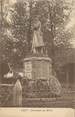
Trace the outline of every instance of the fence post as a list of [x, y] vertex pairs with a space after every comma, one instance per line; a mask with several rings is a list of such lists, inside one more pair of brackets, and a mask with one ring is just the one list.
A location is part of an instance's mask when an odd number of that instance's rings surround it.
[[19, 79], [18, 78], [13, 88], [13, 106], [20, 107], [22, 107], [22, 87]]

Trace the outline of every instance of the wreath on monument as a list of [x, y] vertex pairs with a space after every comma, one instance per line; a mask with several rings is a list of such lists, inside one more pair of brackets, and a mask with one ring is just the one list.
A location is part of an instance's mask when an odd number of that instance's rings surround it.
[[57, 78], [54, 76], [50, 76], [49, 85], [51, 93], [55, 94], [56, 95], [61, 95], [62, 89], [61, 85]]

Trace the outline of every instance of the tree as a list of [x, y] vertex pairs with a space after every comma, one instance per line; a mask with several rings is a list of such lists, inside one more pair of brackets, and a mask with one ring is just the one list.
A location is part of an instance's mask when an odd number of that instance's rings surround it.
[[[18, 62], [23, 56], [25, 56], [26, 51], [27, 53], [27, 41], [26, 43], [27, 39], [26, 37], [27, 33], [27, 22], [25, 10], [25, 5], [27, 4], [23, 4], [22, 2], [20, 3], [16, 3], [12, 6], [10, 7], [9, 5], [9, 9], [4, 12], [7, 14], [5, 18], [4, 16], [3, 19], [2, 24], [4, 20], [6, 21], [4, 25], [1, 27], [4, 29], [2, 34], [3, 36], [3, 38], [1, 38], [1, 44], [0, 42], [1, 46], [0, 51], [6, 60], [15, 64], [17, 59]], [[3, 60], [3, 57], [2, 58]]]
[[[69, 41], [68, 41], [71, 37], [71, 33], [66, 31], [65, 30], [65, 26], [69, 18], [69, 17], [71, 10], [72, 4], [70, 5], [61, 0], [60, 1], [58, 0], [50, 1], [52, 0], [46, 0], [48, 1], [43, 0], [39, 1], [41, 0], [37, 0], [35, 3], [35, 4], [31, 11], [32, 12], [31, 16], [32, 14], [32, 22], [34, 22], [35, 18], [38, 17], [41, 22], [42, 26], [42, 29], [44, 41], [47, 47], [48, 53], [48, 55], [52, 58], [53, 62], [54, 65], [55, 62], [54, 61], [56, 52], [56, 48], [63, 46], [63, 49], [66, 45], [66, 47], [70, 46]], [[66, 12], [68, 11], [68, 13], [64, 13]]]
[[[6, 54], [9, 60], [13, 60], [13, 64], [15, 62], [16, 64], [16, 60], [18, 60], [23, 59], [30, 50], [31, 48], [31, 43], [33, 36], [33, 25], [35, 22], [36, 17], [38, 17], [41, 22], [43, 35], [44, 41], [48, 51], [48, 55], [53, 58], [53, 64], [54, 62], [56, 48], [61, 46], [65, 47], [65, 46], [69, 45], [68, 42], [68, 34], [71, 35], [64, 31], [66, 22], [69, 17], [70, 11], [69, 5], [64, 2], [65, 1], [59, 0], [61, 1], [57, 0], [26, 0], [24, 1], [18, 1], [8, 10], [8, 14], [10, 12], [11, 17], [9, 18], [10, 20], [7, 24], [6, 31], [9, 32], [5, 35], [4, 40], [6, 40], [6, 41], [2, 43], [6, 45], [2, 46], [5, 48], [2, 53], [8, 53]], [[68, 11], [68, 14], [65, 14], [64, 10]]]
[[[0, 7], [1, 9], [0, 10], [2, 11], [0, 12], [0, 26], [1, 28], [0, 28], [0, 61], [2, 61], [2, 59], [4, 59], [4, 58], [7, 59], [9, 53], [8, 51], [9, 51], [7, 47], [8, 47], [8, 41], [9, 40], [8, 38], [7, 35], [5, 35], [6, 31], [9, 26], [9, 25], [6, 19], [8, 10], [6, 10], [7, 7], [4, 6], [8, 6], [6, 5], [5, 0], [2, 0], [0, 1]], [[9, 9], [9, 7], [8, 8]], [[8, 51], [7, 50], [8, 50]], [[8, 53], [8, 54], [7, 53]]]

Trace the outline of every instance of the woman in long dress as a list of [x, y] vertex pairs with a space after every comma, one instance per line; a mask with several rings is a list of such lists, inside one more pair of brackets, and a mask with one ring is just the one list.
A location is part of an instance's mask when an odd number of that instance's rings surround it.
[[32, 52], [35, 53], [43, 53], [44, 42], [43, 41], [43, 36], [41, 30], [41, 23], [38, 19], [34, 25], [33, 39], [32, 42]]

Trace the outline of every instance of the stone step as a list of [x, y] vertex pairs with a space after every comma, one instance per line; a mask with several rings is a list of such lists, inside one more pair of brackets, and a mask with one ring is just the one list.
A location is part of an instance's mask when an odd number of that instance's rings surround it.
[[45, 100], [40, 99], [34, 100], [36, 99], [31, 100], [25, 99], [23, 101], [23, 106], [26, 107], [26, 106], [33, 107], [72, 107], [72, 102], [65, 100], [61, 101], [57, 100], [59, 101], [52, 99], [54, 100], [50, 99], [43, 99]]

